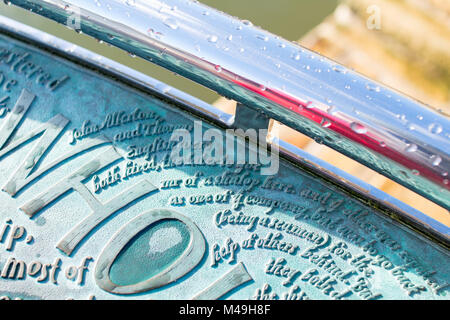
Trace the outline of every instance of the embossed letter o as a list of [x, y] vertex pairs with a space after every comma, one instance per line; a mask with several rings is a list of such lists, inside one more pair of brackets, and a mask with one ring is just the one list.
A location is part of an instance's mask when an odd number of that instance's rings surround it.
[[[103, 250], [96, 265], [94, 273], [97, 285], [104, 290], [116, 294], [131, 294], [148, 291], [168, 284], [182, 277], [194, 268], [203, 258], [205, 251], [205, 241], [201, 232], [194, 222], [187, 217], [175, 211], [167, 209], [153, 209], [137, 217], [131, 221], [115, 234]], [[119, 285], [112, 282], [109, 274], [112, 265], [121, 251], [133, 237], [146, 228], [151, 225], [162, 220], [174, 220], [174, 219], [182, 222], [187, 228], [190, 235], [190, 241], [188, 246], [184, 251], [181, 256], [163, 271], [148, 279], [135, 284], [127, 285]]]

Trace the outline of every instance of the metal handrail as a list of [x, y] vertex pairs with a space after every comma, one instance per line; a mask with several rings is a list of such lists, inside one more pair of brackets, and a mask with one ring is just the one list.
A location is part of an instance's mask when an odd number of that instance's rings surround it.
[[383, 85], [377, 83], [322, 56], [253, 26], [251, 22], [237, 19], [194, 1], [170, 0], [128, 0], [122, 1], [106, 0], [11, 0], [12, 3], [72, 27], [98, 39], [116, 46], [204, 85], [223, 95], [279, 121], [352, 158], [444, 207], [450, 210], [450, 188], [448, 174], [450, 166], [450, 121], [448, 117]]

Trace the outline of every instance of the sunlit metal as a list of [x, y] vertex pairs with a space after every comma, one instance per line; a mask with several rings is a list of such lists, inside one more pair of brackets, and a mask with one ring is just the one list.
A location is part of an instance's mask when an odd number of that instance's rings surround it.
[[194, 1], [169, 0], [165, 1], [128, 0], [124, 1], [82, 0], [13, 0], [12, 3], [67, 25], [183, 75], [249, 107], [261, 112], [364, 164], [448, 209], [450, 208], [450, 188], [448, 174], [450, 167], [450, 121], [447, 117], [416, 101], [373, 81], [322, 56], [253, 26], [251, 22], [239, 20]]

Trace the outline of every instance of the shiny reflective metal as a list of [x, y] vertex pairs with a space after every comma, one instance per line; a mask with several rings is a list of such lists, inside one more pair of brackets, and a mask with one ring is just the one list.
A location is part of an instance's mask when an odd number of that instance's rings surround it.
[[167, 68], [206, 86], [223, 95], [281, 122], [350, 157], [446, 208], [450, 209], [450, 197], [448, 173], [450, 168], [450, 122], [448, 117], [383, 85], [374, 82], [320, 55], [253, 26], [251, 22], [239, 20], [194, 1], [169, 0], [165, 1], [133, 0], [129, 1], [77, 0], [13, 0], [11, 3], [75, 28], [82, 32]]
[[[422, 111], [417, 121], [432, 121], [420, 130], [403, 132], [395, 120], [382, 122], [389, 115], [376, 113], [377, 105], [336, 89], [344, 78], [362, 86], [361, 77], [328, 61], [257, 29], [193, 2], [133, 2], [104, 2], [99, 0], [81, 10], [81, 29], [101, 39], [109, 29], [108, 41], [155, 61], [211, 87], [241, 102], [234, 117], [198, 99], [129, 68], [48, 34], [0, 16], [0, 42], [4, 60], [7, 53], [12, 60], [29, 53], [35, 63], [66, 82], [55, 91], [24, 75], [26, 61], [0, 64], [2, 75], [19, 80], [11, 92], [11, 111], [0, 120], [0, 179], [4, 192], [0, 192], [0, 284], [0, 298], [42, 299], [85, 298], [112, 299], [125, 298], [138, 299], [261, 299], [275, 297], [279, 299], [448, 299], [450, 228], [326, 162], [276, 138], [270, 140], [272, 146], [278, 146], [281, 158], [279, 174], [267, 177], [253, 170], [233, 167], [154, 165], [142, 157], [134, 157], [129, 152], [131, 145], [148, 146], [161, 137], [133, 135], [140, 127], [137, 123], [112, 124], [111, 116], [139, 110], [157, 115], [169, 126], [192, 125], [194, 120], [203, 119], [203, 128], [265, 128], [271, 116], [359, 159], [383, 160], [374, 165], [392, 173], [400, 167], [361, 145], [374, 131], [365, 121], [370, 121], [379, 130], [386, 128], [401, 141], [414, 134], [428, 146], [448, 138], [447, 118], [381, 87], [371, 87], [369, 79], [355, 94], [367, 91], [376, 102], [389, 101], [388, 95]], [[73, 10], [58, 3], [19, 2], [56, 19]], [[222, 174], [241, 175], [260, 184], [248, 189], [221, 179]], [[258, 51], [260, 42], [273, 51], [298, 49], [300, 55], [268, 56]], [[435, 146], [440, 158], [432, 157], [435, 171], [449, 165], [443, 159], [448, 150], [445, 144]], [[72, 141], [87, 125], [106, 123], [101, 132]], [[148, 35], [132, 34], [131, 29], [145, 22], [154, 24]], [[251, 46], [246, 45], [241, 56], [233, 55], [234, 43], [253, 45], [253, 55], [244, 54]], [[235, 26], [237, 34], [222, 39], [217, 28], [232, 28], [228, 23]], [[270, 83], [249, 81], [244, 70], [257, 81], [256, 74], [273, 76]], [[321, 103], [320, 96], [329, 93], [344, 104]], [[106, 6], [110, 18], [85, 13]], [[205, 195], [227, 197], [228, 201], [200, 202]], [[413, 174], [422, 180], [425, 192], [440, 184]], [[408, 180], [408, 170], [402, 167], [399, 178], [413, 185], [420, 180]], [[271, 60], [280, 64], [281, 75], [265, 64]], [[132, 8], [141, 14], [156, 19], [132, 19]], [[225, 64], [212, 64], [213, 55], [218, 59], [234, 57]], [[187, 186], [182, 184], [198, 176], [202, 184]], [[123, 15], [128, 16], [127, 25], [112, 24]], [[350, 101], [354, 101], [358, 111], [350, 118]], [[167, 187], [166, 181], [182, 181], [181, 186]], [[296, 91], [301, 96], [293, 100], [284, 93]], [[126, 170], [145, 165], [145, 172]], [[285, 101], [301, 101], [295, 109]], [[198, 43], [189, 43], [189, 34], [198, 38]], [[114, 182], [112, 178], [117, 172], [124, 175]], [[110, 182], [99, 188], [99, 178]], [[192, 46], [199, 54], [187, 55]], [[411, 158], [420, 148], [404, 155]], [[185, 202], [173, 202], [176, 197], [184, 198]], [[187, 8], [196, 9], [187, 17]], [[231, 76], [231, 69], [242, 73]], [[413, 121], [401, 116], [396, 120]], [[442, 199], [447, 190], [439, 190]], [[184, 29], [186, 34], [172, 33]], [[204, 27], [209, 20], [212, 28]], [[164, 156], [164, 150], [154, 156]]]

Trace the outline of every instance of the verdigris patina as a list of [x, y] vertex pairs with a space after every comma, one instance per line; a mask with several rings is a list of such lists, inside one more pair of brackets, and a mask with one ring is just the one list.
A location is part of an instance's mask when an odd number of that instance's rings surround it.
[[[5, 299], [223, 299], [448, 299], [450, 255], [447, 249], [410, 230], [376, 209], [366, 205], [337, 186], [285, 160], [281, 160], [275, 174], [264, 174], [262, 164], [225, 162], [221, 164], [214, 163], [218, 152], [206, 152], [214, 140], [207, 136], [215, 126], [180, 108], [176, 102], [167, 101], [104, 75], [101, 70], [88, 68], [60, 56], [6, 35], [0, 35], [0, 44], [0, 205], [0, 295]], [[207, 158], [177, 163], [169, 156], [180, 144], [172, 138], [176, 131], [188, 147], [182, 154], [195, 147], [196, 137], [209, 142], [201, 154]], [[251, 149], [251, 140], [243, 150], [237, 137], [229, 150], [234, 156]]]

